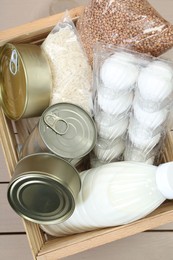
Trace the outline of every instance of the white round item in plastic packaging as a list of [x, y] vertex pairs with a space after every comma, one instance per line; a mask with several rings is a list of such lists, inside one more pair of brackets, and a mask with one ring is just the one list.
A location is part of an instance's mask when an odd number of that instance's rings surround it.
[[123, 50], [123, 51], [121, 50], [117, 50], [119, 51], [115, 51], [113, 55], [112, 54], [111, 58], [118, 62], [121, 62], [125, 64], [136, 64], [138, 63], [138, 59], [134, 53], [131, 53], [126, 50], [127, 51]]
[[111, 162], [111, 161], [119, 158], [122, 154], [125, 148], [125, 142], [122, 138], [118, 138], [114, 140], [109, 140], [101, 138], [98, 138], [98, 139], [95, 146], [93, 150], [94, 152], [94, 153], [99, 160], [105, 162]]
[[106, 139], [114, 139], [124, 134], [127, 130], [129, 122], [129, 116], [125, 115], [120, 118], [118, 118], [115, 116], [108, 114], [104, 112], [101, 111], [95, 115], [95, 119], [98, 133], [99, 136]]
[[169, 99], [173, 91], [173, 83], [172, 78], [170, 81], [169, 77], [165, 77], [164, 74], [160, 73], [155, 73], [154, 69], [149, 67], [151, 66], [149, 64], [147, 67], [142, 69], [139, 75], [138, 79], [138, 83], [137, 83], [140, 95], [146, 102], [153, 102], [157, 103], [158, 108], [160, 106], [161, 108], [163, 101], [164, 103], [166, 99]]
[[97, 92], [97, 103], [102, 110], [107, 113], [114, 115], [119, 115], [126, 112], [127, 111], [131, 108], [133, 100], [133, 91], [131, 91], [121, 95], [115, 95], [111, 89], [100, 87]]
[[135, 62], [135, 58], [132, 54], [128, 53], [118, 53], [119, 52], [116, 53], [105, 60], [100, 70], [100, 78], [102, 83], [105, 87], [113, 89], [116, 92], [128, 91], [129, 89], [133, 87], [137, 79], [138, 74], [139, 70], [138, 66], [133, 62]]
[[134, 146], [129, 142], [127, 143], [123, 156], [124, 154], [124, 161], [129, 161], [144, 162], [148, 164], [153, 164], [155, 159], [155, 156], [154, 151], [145, 151], [142, 149], [137, 148]]
[[153, 61], [149, 63], [148, 68], [149, 69], [155, 74], [159, 76], [161, 76], [168, 80], [172, 80], [173, 78], [173, 67], [165, 62], [161, 60], [153, 60]]
[[153, 129], [155, 129], [160, 126], [166, 121], [168, 114], [168, 109], [166, 108], [164, 108], [160, 110], [153, 112], [148, 112], [142, 108], [138, 102], [135, 102], [133, 105], [133, 110], [134, 116], [143, 127]]
[[153, 132], [143, 127], [142, 125], [138, 124], [137, 123], [135, 120], [131, 120], [129, 125], [128, 132], [129, 139], [134, 146], [140, 149], [146, 150], [150, 150], [154, 148], [159, 142], [161, 138], [161, 133], [154, 134]]

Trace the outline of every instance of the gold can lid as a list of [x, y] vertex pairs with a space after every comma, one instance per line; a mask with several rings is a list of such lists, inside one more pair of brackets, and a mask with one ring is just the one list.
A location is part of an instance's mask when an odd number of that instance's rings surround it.
[[0, 63], [0, 67], [1, 89], [1, 100], [3, 109], [5, 114], [10, 118], [15, 119], [13, 120], [18, 119], [19, 116], [23, 114], [26, 104], [26, 77], [22, 61], [18, 52], [14, 46], [10, 44], [6, 44], [2, 50], [1, 52]]
[[65, 221], [71, 216], [75, 208], [76, 199], [81, 187], [81, 182], [80, 177], [76, 169], [66, 161], [52, 154], [45, 153], [28, 155], [21, 160], [20, 160], [16, 166], [13, 176], [8, 188], [7, 195], [9, 203], [16, 213], [26, 219], [39, 224], [57, 224]]

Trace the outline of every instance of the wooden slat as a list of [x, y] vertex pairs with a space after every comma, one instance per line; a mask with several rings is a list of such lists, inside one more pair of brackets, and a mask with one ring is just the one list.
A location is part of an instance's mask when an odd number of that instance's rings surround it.
[[14, 126], [14, 130], [16, 134], [17, 140], [16, 140], [18, 144], [22, 145], [25, 141], [26, 139], [33, 129], [37, 124], [39, 120], [39, 118], [29, 118], [27, 119], [22, 119], [18, 121], [13, 124]]
[[51, 1], [52, 0], [37, 1], [37, 5], [35, 5], [35, 0], [26, 1], [20, 0], [12, 0], [14, 1], [8, 0], [1, 0], [0, 3], [1, 3], [0, 18], [0, 30], [2, 30], [29, 22], [49, 15], [49, 9]]
[[165, 225], [162, 225], [154, 229], [155, 230], [161, 231], [165, 230], [169, 231], [173, 231], [173, 222], [170, 223]]
[[28, 132], [27, 125], [25, 123], [25, 119], [21, 120], [20, 120], [15, 123], [16, 131], [17, 140], [16, 140], [18, 144], [23, 144], [28, 136], [29, 134], [29, 130]]
[[173, 131], [169, 131], [168, 133], [167, 131], [167, 135], [164, 141], [163, 151], [164, 161], [173, 161]]
[[[3, 112], [1, 108], [0, 110], [0, 120], [1, 130], [3, 131], [0, 131], [3, 149], [5, 153], [5, 156], [9, 170], [10, 175], [12, 175], [14, 171], [14, 169], [18, 159], [17, 156], [15, 149], [17, 144], [15, 138], [12, 125], [10, 120], [9, 120], [5, 117]], [[38, 225], [25, 221], [24, 222], [24, 223], [29, 242], [32, 249], [32, 252], [34, 256], [36, 256], [40, 250], [45, 241], [43, 234], [40, 230], [38, 226]]]
[[39, 253], [37, 260], [56, 260], [65, 257], [93, 248], [124, 238], [159, 226], [168, 223], [173, 222], [173, 212], [172, 203], [168, 202], [163, 205], [150, 215], [145, 218], [127, 225], [113, 228], [109, 228], [96, 231], [89, 232], [82, 234], [73, 235], [62, 238], [58, 238], [47, 242], [45, 244]]
[[0, 184], [0, 233], [21, 232], [25, 232], [25, 230], [21, 219], [13, 210], [10, 206], [7, 199], [7, 189], [8, 185], [6, 184]]
[[[172, 256], [173, 232], [151, 232], [149, 233], [145, 232], [122, 240], [116, 241], [106, 245], [80, 253], [70, 257], [63, 259], [72, 260], [79, 260], [83, 259], [88, 260], [104, 260], [107, 256], [107, 259], [112, 260], [116, 259], [121, 260], [127, 260], [131, 259], [136, 260], [147, 260], [145, 259], [153, 260], [157, 260], [161, 259], [172, 260]], [[5, 259], [8, 260], [12, 259], [17, 260], [19, 259], [32, 260], [31, 254], [29, 251], [26, 239], [24, 235], [17, 236], [13, 235], [11, 236], [0, 236], [0, 241], [1, 259]], [[45, 260], [47, 258], [40, 258], [41, 260]], [[55, 259], [58, 260], [59, 258]]]
[[121, 260], [162, 260], [160, 259], [173, 260], [172, 251], [173, 237], [173, 233], [167, 232], [162, 233], [160, 232], [152, 232], [148, 233], [146, 232], [134, 236], [105, 245], [96, 249], [92, 249], [76, 255], [69, 257], [63, 259], [66, 260], [79, 260], [83, 259], [88, 260], [106, 260], [104, 259], [112, 260], [116, 260], [114, 259]]
[[45, 243], [45, 238], [44, 233], [40, 230], [39, 225], [36, 224], [25, 220], [23, 220], [23, 221], [25, 228], [28, 240], [31, 250], [33, 254], [33, 258], [36, 259], [37, 256], [41, 249]]
[[4, 154], [7, 164], [10, 175], [12, 175], [14, 170], [14, 168], [17, 162], [17, 154], [15, 149], [16, 147], [16, 142], [12, 126], [11, 121], [6, 118], [3, 112], [1, 107], [0, 110], [0, 124], [1, 128], [0, 135], [3, 148]]
[[[6, 43], [8, 42], [15, 43], [28, 43], [43, 39], [47, 36], [47, 35], [57, 23], [60, 20], [64, 17], [64, 12], [55, 15], [40, 19], [14, 28], [5, 30], [0, 32], [0, 46], [2, 46]], [[69, 15], [74, 19], [78, 17], [81, 13], [82, 12], [84, 7], [79, 7], [72, 9], [69, 11]]]
[[2, 149], [1, 138], [0, 140], [0, 182], [9, 182], [10, 178], [9, 174], [8, 169], [4, 155], [3, 148]]
[[26, 235], [17, 235], [13, 234], [15, 235], [0, 235], [0, 259], [5, 260], [24, 260], [32, 260], [33, 258], [28, 244]]

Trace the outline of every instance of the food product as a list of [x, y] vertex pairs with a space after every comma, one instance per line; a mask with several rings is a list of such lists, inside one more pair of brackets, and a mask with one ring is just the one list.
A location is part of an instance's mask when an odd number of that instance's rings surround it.
[[126, 115], [123, 116], [125, 117], [117, 118], [116, 117], [103, 112], [99, 112], [99, 113], [95, 115], [95, 120], [98, 132], [100, 137], [102, 137], [106, 139], [114, 139], [124, 134], [126, 131], [128, 127], [129, 121], [129, 117]]
[[54, 236], [61, 236], [84, 232], [87, 231], [105, 227], [121, 225], [129, 223], [144, 217], [153, 211], [163, 203], [167, 199], [173, 199], [173, 180], [172, 176], [173, 168], [173, 162], [162, 164], [157, 167], [143, 163], [131, 162], [116, 162], [80, 173], [82, 186], [78, 196], [75, 210], [72, 216], [66, 221], [57, 225], [42, 225], [41, 228], [46, 232]]
[[162, 124], [166, 121], [168, 114], [168, 109], [166, 108], [164, 108], [160, 110], [153, 112], [148, 112], [142, 109], [142, 108], [138, 102], [135, 102], [133, 105], [133, 110], [134, 116], [137, 120], [143, 127], [155, 130], [157, 127], [162, 126]]
[[161, 138], [161, 133], [154, 134], [153, 132], [139, 124], [139, 126], [134, 120], [130, 120], [128, 131], [129, 138], [133, 145], [145, 151], [146, 150], [152, 150], [159, 142]]
[[99, 160], [103, 162], [110, 162], [114, 160], [118, 160], [121, 155], [124, 151], [125, 147], [125, 143], [123, 139], [119, 138], [118, 138], [114, 140], [107, 140], [103, 138], [98, 138], [98, 139], [94, 148], [94, 153]]
[[141, 147], [137, 148], [129, 139], [128, 142], [127, 142], [123, 156], [124, 160], [126, 161], [130, 161], [143, 162], [149, 164], [153, 164], [155, 160], [156, 153], [158, 153], [158, 148], [159, 150], [160, 145], [158, 145], [153, 149], [141, 149]]
[[24, 157], [30, 154], [41, 153], [45, 152], [52, 153], [68, 161], [73, 165], [77, 167], [83, 160], [84, 156], [87, 161], [87, 157], [86, 157], [95, 145], [96, 141], [97, 133], [95, 124], [92, 118], [85, 110], [78, 106], [71, 103], [59, 103], [49, 106], [43, 113], [38, 122], [38, 123], [24, 143], [22, 148], [20, 152], [20, 157]]
[[149, 64], [148, 65], [148, 69], [150, 69], [152, 73], [153, 73], [159, 76], [163, 76], [164, 78], [168, 80], [172, 80], [173, 78], [173, 70], [171, 62], [170, 63], [167, 59], [167, 64], [165, 59], [164, 61], [162, 60], [157, 59], [153, 61]]
[[80, 106], [84, 109], [91, 114], [92, 112], [92, 89], [91, 85], [92, 73], [91, 68], [88, 62], [87, 58], [81, 45], [75, 28], [72, 22], [68, 18], [64, 18], [64, 21], [58, 23], [53, 30], [47, 37], [43, 43], [42, 48], [45, 52], [48, 58], [52, 72], [53, 84], [51, 99], [50, 105], [61, 102], [69, 102]]
[[173, 91], [173, 79], [172, 81], [173, 71], [171, 67], [170, 67], [166, 64], [160, 65], [162, 64], [159, 60], [159, 64], [156, 63], [156, 60], [154, 64], [152, 62], [147, 66], [140, 71], [138, 79], [138, 87], [141, 98], [145, 100], [147, 104], [150, 101], [155, 103], [159, 108], [159, 104], [161, 107], [162, 105], [167, 98], [169, 98]]
[[132, 89], [137, 79], [138, 73], [139, 70], [137, 65], [132, 62], [135, 62], [135, 58], [136, 57], [131, 54], [127, 53], [122, 53], [118, 52], [106, 59], [101, 67], [100, 72], [100, 77], [101, 81], [104, 86], [105, 87], [113, 89], [115, 92], [119, 92], [126, 91], [131, 88]]
[[80, 34], [83, 43], [91, 62], [93, 58], [93, 47], [96, 42], [99, 41], [105, 44], [123, 45], [142, 53], [148, 53], [154, 56], [158, 56], [168, 50], [173, 46], [173, 26], [168, 22], [151, 6], [147, 0], [135, 0], [131, 1], [127, 0], [98, 0], [90, 0], [89, 5], [84, 10], [84, 12], [79, 19], [77, 23], [77, 28]]
[[109, 113], [113, 115], [118, 115], [125, 112], [129, 110], [132, 104], [133, 98], [133, 91], [128, 92], [122, 95], [118, 95], [114, 94], [112, 90], [107, 88], [101, 87], [100, 87], [97, 92], [97, 103], [103, 111]]
[[[125, 139], [125, 148], [122, 159], [127, 160], [140, 161], [150, 163], [154, 161], [161, 143], [164, 137], [171, 104], [171, 100], [173, 95], [173, 66], [172, 62], [164, 59], [153, 57], [124, 48], [111, 45], [106, 45], [98, 42], [94, 49], [94, 73], [95, 99], [94, 98], [95, 106], [94, 117], [97, 124], [98, 136], [107, 139], [107, 145], [106, 149], [100, 145], [95, 147], [95, 153], [98, 159], [111, 161], [114, 155], [111, 140], [120, 137]], [[127, 120], [125, 124], [123, 118]]]

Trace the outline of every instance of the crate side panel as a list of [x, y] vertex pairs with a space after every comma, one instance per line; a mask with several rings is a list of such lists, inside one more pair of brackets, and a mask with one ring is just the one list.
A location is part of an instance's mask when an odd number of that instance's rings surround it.
[[[0, 46], [2, 46], [6, 43], [8, 42], [15, 43], [29, 43], [33, 42], [40, 41], [40, 39], [44, 39], [52, 29], [64, 16], [64, 12], [62, 13], [61, 13], [44, 18], [35, 21], [10, 29], [5, 30], [0, 32]], [[72, 19], [77, 19], [82, 12], [84, 8], [84, 7], [81, 6], [76, 8], [69, 10], [69, 14]]]
[[46, 260], [54, 260], [69, 256], [86, 250], [118, 240], [150, 229], [158, 227], [158, 226], [173, 222], [173, 208], [172, 203], [168, 202], [163, 205], [150, 215], [145, 218], [127, 225], [112, 228], [108, 228], [100, 230], [69, 236], [61, 238], [57, 238], [46, 242], [44, 246], [41, 250], [38, 256], [38, 260], [45, 259], [41, 257], [46, 255]]

